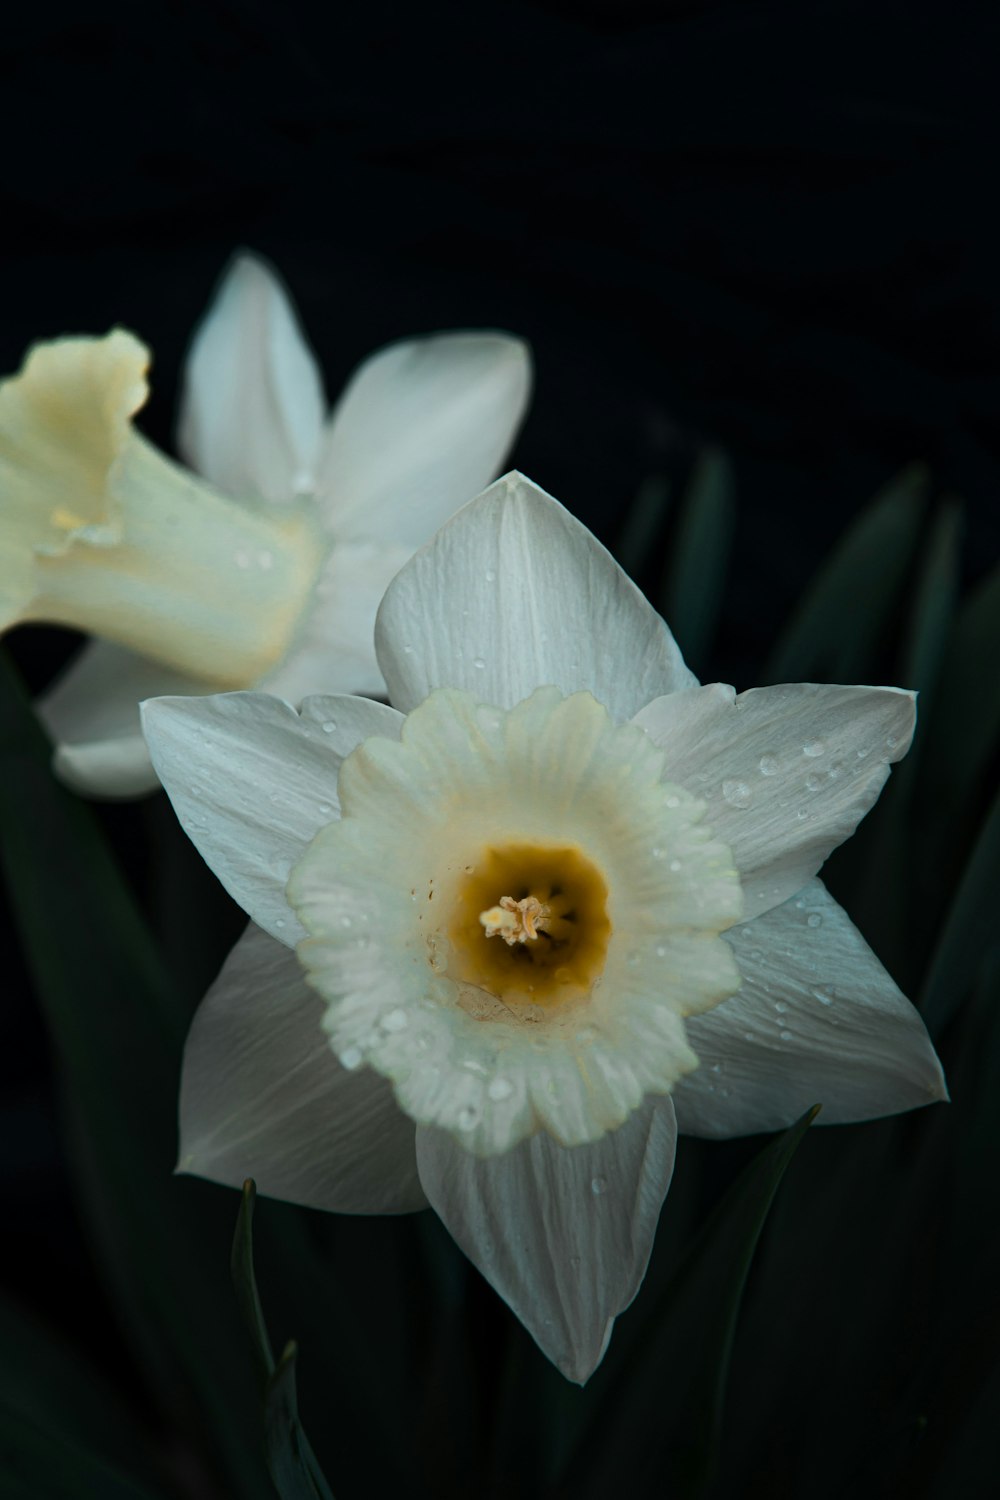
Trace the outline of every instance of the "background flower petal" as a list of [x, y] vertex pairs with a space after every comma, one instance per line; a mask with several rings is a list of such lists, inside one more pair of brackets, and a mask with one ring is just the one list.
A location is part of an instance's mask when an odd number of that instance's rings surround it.
[[376, 623], [376, 652], [393, 703], [405, 713], [437, 687], [460, 687], [483, 701], [508, 709], [542, 685], [554, 684], [567, 693], [589, 690], [619, 722], [630, 717], [652, 698], [696, 683], [666, 625], [598, 541], [556, 501], [520, 474], [514, 473], [499, 480], [453, 518], [397, 575], [387, 592]]
[[585, 1383], [604, 1356], [615, 1317], [631, 1303], [645, 1274], [656, 1226], [673, 1170], [676, 1124], [670, 1099], [649, 1100], [620, 1127], [593, 1144], [566, 1149], [541, 1132], [502, 1156], [478, 1160], [442, 1131], [420, 1126], [417, 1132], [417, 1158], [423, 1190], [457, 1243], [513, 1310], [545, 1354], [569, 1380]]
[[177, 441], [179, 452], [190, 466], [231, 495], [256, 494], [275, 502], [311, 489], [326, 405], [319, 370], [304, 338], [291, 299], [274, 270], [258, 257], [243, 252], [234, 259], [194, 336], [186, 364]]
[[204, 683], [146, 659], [118, 645], [100, 640], [86, 643], [55, 682], [37, 701], [34, 707], [55, 745], [54, 768], [62, 780], [76, 791], [96, 797], [127, 798], [157, 789], [159, 783], [140, 730], [139, 702], [144, 698], [170, 694], [199, 695], [206, 691]]
[[295, 704], [321, 684], [326, 692], [385, 695], [386, 689], [375, 655], [374, 632], [376, 615], [387, 586], [412, 553], [412, 548], [392, 544], [348, 543], [333, 546], [313, 592], [309, 608], [298, 627], [292, 646], [279, 666], [256, 685]]
[[417, 1172], [413, 1123], [396, 1106], [390, 1085], [368, 1068], [349, 1073], [337, 1061], [321, 1028], [323, 1003], [308, 984], [295, 956], [251, 923], [228, 957], [224, 967], [196, 1013], [185, 1049], [180, 1102], [180, 1170], [235, 1187], [251, 1176], [262, 1194], [317, 1208], [344, 1213], [381, 1214], [407, 1212], [426, 1206]]
[[338, 814], [337, 777], [342, 761], [360, 740], [374, 734], [398, 737], [401, 717], [388, 707], [360, 698], [333, 696], [307, 699], [300, 714], [282, 700], [259, 693], [232, 693], [195, 699], [161, 698], [142, 704], [143, 728], [155, 769], [189, 837], [230, 894], [267, 933], [292, 947], [305, 933], [284, 897], [289, 871], [319, 829]]
[[915, 723], [914, 695], [895, 688], [798, 684], [753, 689], [737, 696], [731, 687], [713, 683], [694, 692], [660, 698], [635, 715], [635, 719], [667, 753], [665, 776], [682, 784], [708, 803], [706, 822], [732, 850], [744, 885], [746, 920], [788, 900], [816, 873], [833, 849], [848, 838], [877, 799], [893, 763], [907, 753]]
[[688, 1021], [688, 1034], [702, 1065], [678, 1084], [673, 1095], [681, 1133], [722, 1137], [783, 1129], [815, 1102], [823, 1106], [817, 1122], [826, 1125], [886, 1116], [947, 1098], [942, 1069], [918, 1012], [899, 990], [847, 916], [819, 880], [811, 880], [793, 899], [727, 934], [744, 977], [741, 991], [717, 1007]]
[[423, 544], [451, 514], [481, 491], [498, 472], [524, 417], [531, 386], [531, 358], [523, 341], [502, 333], [457, 332], [395, 343], [374, 354], [356, 370], [336, 406], [321, 448], [318, 487], [330, 524], [339, 540], [363, 540], [381, 537], [413, 547]]

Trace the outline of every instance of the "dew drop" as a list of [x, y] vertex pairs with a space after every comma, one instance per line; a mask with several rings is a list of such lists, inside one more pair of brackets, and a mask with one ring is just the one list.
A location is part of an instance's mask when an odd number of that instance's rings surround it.
[[725, 801], [732, 806], [739, 808], [745, 808], [751, 804], [752, 794], [748, 784], [739, 780], [725, 780], [722, 785], [722, 792]]
[[349, 929], [353, 925], [351, 917], [346, 915], [340, 918], [340, 924], [342, 928]]
[[344, 1068], [352, 1071], [358, 1068], [364, 1060], [362, 1051], [356, 1047], [349, 1047], [339, 1055], [339, 1061]]
[[400, 1032], [407, 1027], [409, 1020], [406, 1012], [401, 1008], [395, 1008], [382, 1017], [381, 1024], [384, 1030], [393, 1033]]
[[759, 765], [759, 769], [761, 774], [768, 777], [778, 774], [779, 764], [777, 757], [771, 754], [765, 754], [760, 758]]
[[497, 1077], [490, 1081], [487, 1092], [490, 1099], [499, 1102], [509, 1098], [513, 1091], [513, 1085], [507, 1078]]
[[284, 918], [275, 918], [275, 926], [280, 929], [286, 925]]
[[681, 870], [682, 866], [682, 862], [678, 859], [674, 859], [670, 863], [669, 867], [671, 871], [675, 873]]
[[888, 749], [895, 749], [899, 743], [898, 737], [892, 735], [888, 735], [885, 742]]
[[780, 1034], [781, 1041], [789, 1041], [793, 1039], [793, 1032], [784, 1029]]
[[858, 759], [866, 758], [870, 752], [870, 747], [861, 747], [856, 750], [856, 755]]
[[404, 654], [413, 654], [414, 648], [411, 644], [404, 644], [403, 649]]
[[485, 579], [487, 583], [493, 583], [496, 579], [496, 572], [492, 569], [487, 569], [485, 573]]
[[809, 791], [817, 791], [822, 785], [822, 779], [819, 775], [812, 773], [806, 778], [805, 785]]
[[815, 929], [821, 927], [823, 919], [821, 915], [816, 912], [811, 912], [807, 918], [807, 925], [811, 928]]
[[326, 816], [332, 813], [332, 805], [328, 803], [323, 802], [318, 805], [319, 814]]
[[677, 808], [680, 804], [680, 798], [675, 795], [670, 795], [665, 800], [665, 805], [669, 808]]
[[334, 733], [337, 727], [336, 721], [332, 720], [327, 720], [322, 723], [322, 731], [327, 734], [331, 734]]
[[599, 1196], [606, 1192], [608, 1185], [606, 1178], [599, 1176], [595, 1176], [591, 1181], [591, 1191], [595, 1196]]
[[775, 1003], [775, 1009], [777, 1013], [782, 1014], [786, 1013], [788, 1009], [788, 1006], [786, 1002], [779, 1001]]
[[814, 758], [818, 757], [824, 753], [826, 747], [824, 742], [820, 739], [814, 739], [806, 742], [803, 746], [803, 752], [807, 757]]
[[479, 1118], [479, 1114], [477, 1110], [471, 1106], [464, 1106], [457, 1114], [456, 1121], [459, 1128], [464, 1131], [471, 1130], [478, 1122]]
[[474, 667], [478, 670], [484, 670], [486, 666], [485, 660], [478, 656], [474, 661]]

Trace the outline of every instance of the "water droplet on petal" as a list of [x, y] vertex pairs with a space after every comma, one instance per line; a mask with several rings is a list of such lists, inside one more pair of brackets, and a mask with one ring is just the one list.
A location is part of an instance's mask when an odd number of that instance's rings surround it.
[[407, 1027], [409, 1019], [406, 1012], [401, 1008], [395, 1008], [382, 1017], [381, 1026], [387, 1031], [393, 1033], [400, 1032]]
[[339, 1054], [339, 1061], [344, 1068], [352, 1071], [358, 1068], [364, 1060], [362, 1051], [358, 1048], [353, 1046], [346, 1049]]
[[823, 785], [823, 778], [814, 773], [806, 777], [805, 786], [810, 791], [816, 791]]
[[488, 1085], [487, 1092], [490, 1098], [495, 1101], [502, 1101], [510, 1097], [513, 1092], [513, 1084], [504, 1077], [495, 1077]]
[[771, 754], [765, 754], [760, 758], [759, 765], [760, 773], [765, 776], [772, 776], [778, 773], [779, 767], [779, 763], [777, 757]]
[[807, 918], [807, 925], [811, 928], [815, 929], [821, 927], [823, 919], [821, 915], [816, 912], [811, 912]]
[[806, 742], [803, 746], [803, 753], [808, 757], [815, 758], [823, 754], [826, 747], [824, 742], [820, 739], [814, 739]]
[[599, 1196], [607, 1190], [608, 1184], [606, 1178], [599, 1176], [595, 1176], [591, 1181], [591, 1191], [595, 1196]]
[[492, 569], [487, 569], [485, 573], [485, 579], [488, 584], [496, 581], [496, 572]]
[[725, 780], [722, 785], [722, 791], [725, 801], [732, 806], [739, 808], [746, 808], [752, 802], [752, 793], [747, 783], [737, 780]]
[[793, 1039], [793, 1032], [784, 1029], [780, 1034], [781, 1041], [789, 1041]]
[[681, 870], [682, 866], [682, 862], [678, 859], [674, 859], [670, 863], [669, 867], [671, 871], [675, 873]]
[[669, 808], [677, 808], [680, 804], [680, 798], [675, 795], [670, 795], [665, 800], [665, 805]]
[[478, 1123], [479, 1117], [479, 1112], [471, 1106], [464, 1106], [457, 1114], [456, 1121], [459, 1128], [464, 1131], [471, 1130]]
[[892, 734], [886, 737], [886, 744], [889, 749], [894, 749], [898, 746], [899, 742], [898, 738]]
[[485, 659], [478, 657], [474, 661], [474, 667], [478, 670], [484, 670], [486, 665]]
[[331, 734], [336, 731], [337, 725], [335, 720], [327, 720], [322, 723], [322, 730], [324, 733]]

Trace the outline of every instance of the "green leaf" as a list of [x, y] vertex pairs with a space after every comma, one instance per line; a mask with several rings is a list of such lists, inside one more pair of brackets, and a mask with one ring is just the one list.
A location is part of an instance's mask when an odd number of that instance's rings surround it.
[[892, 618], [917, 548], [929, 491], [929, 478], [923, 466], [909, 466], [875, 497], [841, 539], [808, 588], [767, 662], [763, 682], [811, 681], [860, 682]]
[[54, 782], [49, 769], [50, 749], [6, 660], [0, 656], [0, 859], [17, 928], [55, 1047], [69, 1122], [68, 1138], [88, 1226], [123, 1328], [172, 1423], [189, 1427], [194, 1443], [208, 1442], [207, 1462], [221, 1467], [230, 1491], [248, 1499], [269, 1494], [267, 1477], [252, 1448], [254, 1390], [239, 1352], [239, 1325], [212, 1247], [224, 1200], [215, 1189], [172, 1176], [180, 1057], [188, 1017], [175, 1006], [165, 967], [108, 850], [92, 811]]
[[657, 537], [661, 529], [669, 504], [670, 484], [662, 475], [651, 475], [642, 482], [627, 513], [615, 549], [615, 555], [622, 568], [634, 579], [638, 578], [654, 553]]
[[722, 602], [735, 528], [736, 507], [734, 474], [728, 459], [720, 450], [706, 449], [699, 457], [686, 490], [675, 535], [670, 548], [660, 592], [660, 607], [685, 655], [696, 670], [704, 664], [713, 639]]
[[6, 1500], [157, 1500], [164, 1492], [147, 1488], [80, 1444], [18, 1409], [0, 1403], [0, 1491]]
[[998, 792], [961, 879], [941, 932], [923, 990], [919, 1008], [932, 1035], [939, 1036], [953, 1016], [972, 985], [981, 965], [998, 942], [996, 915], [997, 894], [1000, 889], [1000, 796]]
[[[556, 1492], [561, 1496], [603, 1496], [613, 1493], [622, 1474], [645, 1481], [637, 1491], [668, 1494], [682, 1500], [702, 1494], [713, 1475], [720, 1436], [726, 1380], [741, 1300], [756, 1246], [782, 1177], [820, 1106], [814, 1106], [756, 1157], [719, 1203], [653, 1308], [638, 1306], [635, 1315], [643, 1318], [641, 1335], [633, 1340], [627, 1366], [610, 1356], [587, 1387], [579, 1415], [583, 1436]], [[652, 1436], [667, 1433], [658, 1444]]]
[[11, 1415], [17, 1414], [29, 1424], [57, 1434], [60, 1442], [83, 1449], [108, 1465], [157, 1486], [160, 1481], [159, 1466], [154, 1456], [154, 1437], [84, 1353], [61, 1339], [55, 1332], [5, 1296], [0, 1296], [0, 1408]]
[[294, 1342], [287, 1343], [279, 1363], [275, 1365], [257, 1287], [253, 1257], [253, 1215], [256, 1197], [255, 1183], [249, 1179], [244, 1185], [231, 1256], [231, 1271], [238, 1304], [253, 1345], [264, 1402], [264, 1431], [267, 1466], [279, 1495], [285, 1500], [332, 1500], [331, 1493], [312, 1451], [298, 1415], [295, 1370], [297, 1347]]

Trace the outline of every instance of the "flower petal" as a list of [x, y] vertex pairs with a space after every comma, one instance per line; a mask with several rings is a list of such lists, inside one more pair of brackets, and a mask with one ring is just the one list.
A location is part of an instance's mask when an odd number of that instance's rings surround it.
[[97, 797], [127, 798], [155, 790], [159, 784], [141, 732], [138, 704], [144, 698], [168, 694], [200, 695], [206, 691], [206, 684], [141, 657], [121, 646], [96, 640], [85, 645], [52, 687], [35, 703], [36, 711], [56, 746], [53, 767], [60, 779], [78, 793]]
[[666, 625], [596, 539], [557, 502], [522, 475], [506, 475], [459, 512], [399, 573], [387, 592], [376, 622], [376, 652], [393, 703], [405, 713], [438, 687], [461, 687], [479, 700], [509, 709], [542, 685], [554, 684], [568, 694], [582, 689], [591, 692], [619, 722], [632, 716], [651, 698], [695, 684]]
[[387, 692], [374, 652], [374, 627], [378, 608], [389, 583], [411, 554], [411, 548], [371, 543], [346, 543], [333, 546], [313, 592], [312, 603], [283, 662], [257, 685], [295, 704], [308, 694], [317, 692], [383, 695]]
[[614, 1319], [633, 1301], [645, 1273], [658, 1219], [673, 1171], [676, 1125], [670, 1099], [649, 1100], [620, 1127], [595, 1143], [567, 1149], [540, 1132], [503, 1156], [477, 1160], [444, 1132], [421, 1126], [417, 1132], [417, 1160], [424, 1192], [456, 1241], [519, 1318], [545, 1354], [568, 1379], [584, 1384], [605, 1355]]
[[791, 900], [727, 934], [744, 977], [742, 990], [713, 1010], [688, 1020], [688, 1034], [702, 1065], [676, 1085], [674, 1099], [680, 1132], [703, 1136], [725, 1137], [786, 1128], [814, 1103], [821, 1103], [820, 1125], [882, 1117], [947, 1098], [942, 1069], [918, 1012], [904, 997], [856, 929], [819, 880], [812, 880]]
[[254, 493], [276, 502], [312, 489], [326, 403], [320, 373], [302, 333], [291, 299], [275, 271], [259, 258], [243, 252], [234, 259], [195, 334], [187, 360], [178, 435], [178, 449], [190, 466], [231, 495]]
[[531, 384], [531, 360], [525, 343], [501, 333], [458, 332], [395, 343], [366, 360], [353, 375], [335, 409], [323, 446], [318, 487], [332, 528], [339, 539], [364, 540], [384, 536], [414, 548], [424, 543], [449, 516], [488, 484], [502, 464], [524, 416]]
[[197, 1012], [185, 1048], [180, 1103], [180, 1170], [235, 1187], [251, 1176], [261, 1193], [298, 1204], [343, 1213], [401, 1213], [426, 1206], [416, 1167], [413, 1124], [396, 1106], [390, 1085], [368, 1069], [350, 1073], [339, 1065], [320, 1026], [323, 1006], [309, 987], [294, 955], [250, 923]]
[[292, 947], [305, 933], [284, 897], [288, 873], [319, 829], [338, 815], [337, 778], [342, 759], [363, 739], [374, 734], [398, 738], [402, 717], [386, 706], [360, 698], [333, 696], [307, 699], [300, 714], [280, 699], [257, 693], [233, 693], [194, 699], [161, 697], [142, 704], [143, 728], [154, 766], [186, 832], [229, 893], [265, 931]]
[[749, 690], [737, 696], [730, 686], [717, 684], [656, 700], [634, 718], [667, 753], [665, 774], [708, 802], [706, 820], [717, 837], [729, 845], [744, 883], [746, 921], [788, 900], [816, 873], [833, 849], [850, 836], [876, 800], [888, 776], [890, 763], [899, 760], [909, 747], [915, 723], [915, 695], [896, 688], [795, 684]]

